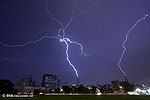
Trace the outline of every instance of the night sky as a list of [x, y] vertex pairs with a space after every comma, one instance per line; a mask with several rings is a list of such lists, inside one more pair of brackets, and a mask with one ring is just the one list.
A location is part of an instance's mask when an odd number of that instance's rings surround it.
[[[70, 44], [69, 53], [70, 59], [78, 71], [79, 76], [81, 83], [87, 84], [96, 83], [96, 81], [100, 81], [102, 84], [117, 79], [121, 81], [124, 77], [117, 65], [118, 61], [123, 49], [122, 47], [122, 43], [128, 30], [134, 25], [136, 21], [142, 18], [145, 14], [150, 13], [150, 0], [102, 0], [87, 12], [73, 21], [70, 25], [66, 31], [66, 36], [72, 40], [77, 41], [84, 45], [84, 52], [89, 56], [80, 55], [80, 49], [77, 45]], [[66, 45], [58, 40], [56, 39], [44, 39], [36, 43], [28, 45], [24, 47], [13, 48], [7, 47], [0, 45], [0, 79], [9, 79], [15, 83], [21, 79], [30, 75], [33, 75], [33, 79], [39, 84], [41, 83], [43, 74], [54, 74], [60, 76], [62, 81], [63, 82], [67, 81], [68, 83], [72, 82], [76, 82], [77, 78], [74, 71], [71, 67], [66, 60], [65, 49], [66, 51]], [[0, 0], [0, 42], [13, 45], [19, 44], [23, 44], [29, 41], [35, 40], [41, 37], [46, 35], [51, 36], [57, 36], [57, 33], [60, 27], [56, 22], [52, 20], [46, 10], [45, 0]], [[150, 15], [145, 21], [141, 21], [134, 29], [130, 34], [126, 44], [127, 49], [121, 63], [122, 67], [126, 73], [130, 82], [134, 81], [136, 83], [145, 83], [150, 85], [150, 19]], [[54, 17], [61, 21], [65, 25], [70, 19], [74, 2], [74, 0], [48, 0], [48, 5]], [[79, 13], [83, 11], [97, 0], [77, 0], [74, 16]]]

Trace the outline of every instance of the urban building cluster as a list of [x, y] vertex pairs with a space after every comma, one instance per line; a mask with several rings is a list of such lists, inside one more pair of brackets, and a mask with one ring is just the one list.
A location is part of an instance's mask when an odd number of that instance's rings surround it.
[[26, 94], [33, 93], [44, 92], [46, 90], [55, 89], [60, 87], [60, 81], [61, 83], [60, 79], [61, 78], [56, 75], [49, 74], [45, 74], [44, 76], [43, 74], [43, 79], [41, 85], [39, 86], [36, 85], [35, 81], [32, 80], [32, 75], [29, 76], [29, 78], [24, 78], [19, 81], [13, 88], [17, 93], [21, 93], [22, 95], [22, 93]]
[[[6, 90], [5, 93], [13, 93], [11, 92], [18, 94], [50, 94], [55, 93], [59, 94], [76, 93], [93, 94], [101, 93], [105, 94], [110, 93], [126, 93], [132, 91], [133, 91], [138, 87], [142, 88], [144, 86], [140, 85], [135, 85], [133, 82], [132, 84], [128, 81], [127, 76], [125, 76], [123, 81], [119, 82], [119, 80], [114, 80], [109, 83], [109, 84], [107, 83], [101, 84], [100, 81], [97, 81], [96, 84], [92, 85], [86, 84], [81, 84], [79, 78], [78, 78], [76, 82], [71, 84], [66, 83], [62, 85], [61, 82], [61, 78], [56, 75], [49, 74], [45, 74], [44, 73], [43, 78], [41, 82], [41, 85], [39, 86], [36, 85], [35, 81], [33, 81], [32, 76], [31, 74], [28, 78], [24, 78], [19, 81], [14, 87], [11, 82], [7, 80], [0, 80], [0, 85], [3, 82], [7, 84], [9, 83], [10, 85], [10, 87], [8, 88], [13, 87], [10, 89], [8, 89], [8, 91], [5, 89]], [[141, 92], [138, 88], [138, 93], [140, 91]], [[2, 91], [0, 91], [1, 94], [2, 92]], [[4, 88], [4, 85], [3, 86]], [[9, 91], [10, 90], [12, 91]], [[3, 92], [4, 93], [4, 90]]]

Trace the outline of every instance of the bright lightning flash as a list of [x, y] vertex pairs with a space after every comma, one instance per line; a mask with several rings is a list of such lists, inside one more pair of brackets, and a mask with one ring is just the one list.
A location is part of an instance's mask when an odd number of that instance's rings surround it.
[[[48, 5], [47, 0], [45, 0], [46, 5], [46, 9], [51, 19], [60, 25], [61, 28], [58, 30], [58, 34], [56, 37], [50, 36], [44, 36], [36, 40], [24, 43], [25, 44], [14, 45], [10, 45], [0, 42], [0, 44], [6, 47], [12, 47], [14, 48], [19, 47], [23, 47], [27, 45], [36, 43], [46, 38], [57, 39], [61, 42], [64, 42], [66, 46], [66, 53], [65, 51], [66, 55], [66, 58], [67, 62], [68, 62], [75, 72], [77, 77], [79, 77], [77, 70], [74, 65], [73, 65], [69, 59], [69, 53], [68, 55], [69, 47], [69, 43], [72, 44], [78, 45], [80, 47], [81, 53], [82, 54], [85, 56], [88, 56], [84, 53], [83, 49], [83, 45], [75, 41], [71, 41], [69, 38], [65, 37], [65, 33], [66, 35], [65, 31], [69, 28], [68, 27], [72, 22], [73, 21], [77, 18], [85, 13], [93, 7], [102, 0], [98, 0], [92, 4], [92, 5], [82, 12], [78, 14], [75, 16], [74, 17], [74, 12], [76, 5], [77, 0], [75, 0], [72, 13], [72, 14], [70, 19], [67, 23], [65, 27], [59, 20], [54, 17], [53, 16], [50, 10], [49, 9]], [[63, 33], [62, 37], [59, 33], [61, 32]]]
[[123, 50], [120, 57], [118, 62], [118, 66], [123, 74], [125, 75], [123, 76], [127, 76], [126, 73], [122, 68], [120, 64], [121, 63], [124, 56], [124, 54], [127, 48], [126, 49], [125, 45], [128, 39], [128, 37], [131, 32], [138, 24], [139, 23], [142, 21], [144, 21], [146, 18], [147, 16], [148, 18], [149, 14], [145, 14], [144, 17], [143, 17], [135, 22], [135, 24], [130, 28], [125, 37], [125, 40], [124, 40], [122, 45], [123, 49]]

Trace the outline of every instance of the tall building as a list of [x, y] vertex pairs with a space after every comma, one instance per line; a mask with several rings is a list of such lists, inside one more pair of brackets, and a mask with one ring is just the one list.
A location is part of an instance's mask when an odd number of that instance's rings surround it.
[[19, 86], [35, 86], [35, 81], [32, 80], [32, 75], [30, 75], [29, 78], [24, 78], [19, 81], [16, 85]]
[[32, 75], [30, 75], [29, 78], [28, 83], [29, 81], [29, 86], [32, 86]]
[[60, 87], [60, 77], [59, 77], [56, 75], [49, 74], [45, 74], [44, 76], [43, 74], [43, 78], [41, 86], [46, 88], [47, 89], [55, 89]]
[[35, 85], [35, 81], [32, 80], [32, 75], [30, 75], [29, 78], [24, 78], [19, 81], [16, 85], [15, 87], [14, 85], [14, 90], [18, 93], [32, 93], [36, 91], [37, 91], [41, 90], [39, 91], [44, 90], [46, 89], [43, 87], [39, 87]]
[[99, 89], [100, 89], [100, 85], [101, 87], [100, 82], [101, 81], [97, 81], [96, 83], [96, 87]]

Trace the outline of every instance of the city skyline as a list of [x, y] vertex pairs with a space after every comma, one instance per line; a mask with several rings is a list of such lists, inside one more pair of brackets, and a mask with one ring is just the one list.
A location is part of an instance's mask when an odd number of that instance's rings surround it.
[[[75, 16], [81, 13], [88, 8], [93, 4], [97, 2], [97, 3], [85, 13], [77, 18], [69, 25], [65, 35], [70, 40], [79, 42], [83, 45], [83, 49], [87, 56], [81, 55], [81, 48], [77, 45], [69, 44], [68, 54], [70, 58], [69, 59], [76, 69], [74, 69], [73, 71], [73, 66], [71, 66], [66, 59], [66, 44], [62, 43], [61, 39], [49, 38], [41, 39], [42, 36], [50, 36], [54, 37], [58, 35], [58, 31], [61, 27], [55, 21], [51, 19], [47, 11], [45, 1], [39, 0], [35, 1], [17, 0], [7, 1], [9, 0], [1, 0], [0, 3], [1, 3], [0, 30], [1, 35], [0, 40], [1, 43], [0, 48], [0, 53], [1, 57], [0, 64], [1, 68], [0, 73], [0, 79], [9, 79], [16, 83], [20, 79], [27, 76], [31, 75], [35, 76], [35, 82], [41, 82], [42, 76], [46, 73], [54, 74], [60, 76], [62, 80], [65, 80], [69, 82], [76, 82], [77, 78], [78, 74], [82, 83], [88, 83], [90, 84], [99, 81], [103, 83], [118, 79], [123, 81], [124, 77], [118, 66], [118, 61], [123, 49], [121, 44], [124, 42], [127, 33], [138, 20], [144, 18], [145, 14], [149, 14], [150, 6], [149, 8], [150, 1], [146, 0], [121, 1], [119, 0], [113, 1], [109, 1], [99, 0], [100, 2], [97, 0], [87, 0], [81, 1], [77, 0], [73, 15]], [[150, 53], [149, 43], [150, 44], [149, 38], [150, 34], [149, 26], [150, 28], [150, 17], [146, 16], [145, 20], [140, 21], [136, 26], [130, 33], [128, 39], [125, 44], [126, 48], [127, 48], [121, 63], [120, 64], [123, 69], [126, 73], [128, 77], [129, 81], [137, 83], [143, 83], [150, 84], [149, 73], [150, 59], [149, 55]], [[74, 0], [67, 0], [59, 1], [47, 0], [47, 4], [53, 16], [59, 20], [62, 24], [66, 25], [70, 18], [74, 4]], [[40, 39], [37, 43], [27, 45], [22, 47], [12, 48], [8, 46], [3, 46], [2, 43], [10, 45], [15, 45], [22, 44], [37, 40]], [[63, 35], [63, 32], [59, 33]], [[75, 72], [77, 69], [78, 73]]]

